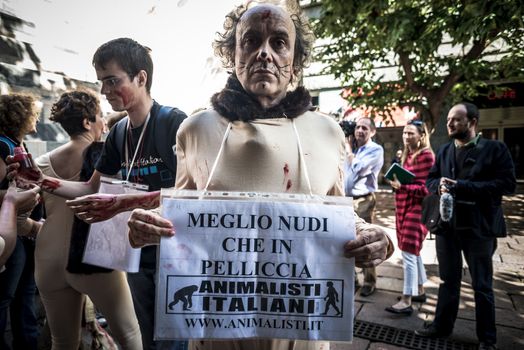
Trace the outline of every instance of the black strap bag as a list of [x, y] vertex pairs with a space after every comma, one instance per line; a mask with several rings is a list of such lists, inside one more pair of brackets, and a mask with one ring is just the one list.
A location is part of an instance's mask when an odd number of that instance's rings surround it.
[[433, 193], [431, 193], [424, 197], [422, 204], [422, 213], [421, 222], [425, 225], [429, 232], [436, 235], [441, 234], [443, 230], [447, 224], [441, 219], [439, 207], [440, 207], [440, 195]]

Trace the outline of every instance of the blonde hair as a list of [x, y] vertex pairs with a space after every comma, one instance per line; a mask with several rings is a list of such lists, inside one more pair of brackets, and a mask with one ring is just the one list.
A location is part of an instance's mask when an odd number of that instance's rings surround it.
[[[429, 133], [425, 123], [419, 120], [411, 120], [405, 125], [407, 126], [409, 125], [414, 126], [417, 131], [421, 136], [421, 138], [418, 144], [417, 149], [413, 155], [413, 163], [416, 164], [416, 159], [419, 154], [424, 150], [428, 150], [433, 154], [430, 143], [429, 137]], [[406, 162], [409, 150], [407, 146], [404, 145], [402, 153], [401, 161], [401, 165], [404, 166], [405, 162]]]

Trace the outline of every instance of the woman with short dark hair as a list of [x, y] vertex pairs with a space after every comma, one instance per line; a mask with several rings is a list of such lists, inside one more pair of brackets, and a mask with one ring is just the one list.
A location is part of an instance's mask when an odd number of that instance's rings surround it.
[[[45, 204], [47, 219], [37, 239], [35, 256], [36, 262], [36, 280], [46, 312], [52, 336], [52, 349], [76, 349], [80, 346], [82, 311], [86, 294], [106, 317], [115, 338], [124, 349], [141, 349], [141, 336], [125, 274], [121, 271], [114, 271], [82, 263], [83, 249], [87, 239], [89, 225], [76, 218], [65, 203], [65, 199], [49, 193], [43, 193]], [[75, 181], [88, 181], [94, 169], [94, 165], [101, 151], [103, 143], [99, 142], [106, 127], [102, 117], [98, 98], [94, 93], [87, 91], [72, 91], [64, 93], [52, 107], [50, 120], [60, 124], [70, 137], [70, 141], [56, 149], [39, 157], [36, 162], [44, 174], [57, 178]]]

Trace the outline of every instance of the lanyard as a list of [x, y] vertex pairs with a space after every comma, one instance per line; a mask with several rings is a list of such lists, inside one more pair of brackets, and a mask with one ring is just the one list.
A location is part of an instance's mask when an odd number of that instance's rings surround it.
[[[128, 182], [137, 154], [143, 140], [143, 138], [145, 131], [147, 127], [150, 116], [149, 112], [145, 121], [143, 128], [139, 137], [131, 163], [127, 162], [129, 161], [129, 148], [128, 150], [129, 145], [127, 141], [127, 139], [125, 143], [125, 163], [127, 175], [126, 176], [126, 182]], [[129, 119], [128, 119], [126, 131], [127, 135], [129, 135], [130, 129], [130, 123]]]

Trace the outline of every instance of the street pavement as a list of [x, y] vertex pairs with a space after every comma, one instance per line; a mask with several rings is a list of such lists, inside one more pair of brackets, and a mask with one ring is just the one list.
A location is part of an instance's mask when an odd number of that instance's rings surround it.
[[[436, 304], [439, 280], [438, 275], [438, 266], [435, 249], [435, 240], [428, 236], [421, 253], [429, 279], [425, 286], [428, 298], [426, 303], [414, 303], [415, 312], [410, 316], [399, 316], [386, 312], [385, 308], [397, 302], [396, 298], [401, 294], [403, 282], [401, 252], [397, 249], [392, 257], [377, 268], [378, 278], [376, 293], [368, 297], [361, 297], [357, 291], [355, 298], [355, 323], [362, 322], [368, 325], [383, 326], [381, 330], [366, 332], [366, 336], [356, 335], [352, 343], [331, 343], [331, 350], [393, 350], [410, 348], [415, 349], [476, 349], [474, 300], [470, 277], [466, 265], [464, 269], [460, 307], [453, 334], [448, 340], [438, 343], [424, 343], [424, 339], [414, 335], [413, 331], [423, 326], [424, 322], [432, 320]], [[508, 237], [498, 239], [498, 247], [493, 259], [494, 267], [494, 287], [496, 302], [496, 319], [498, 334], [498, 347], [502, 350], [524, 349], [524, 190], [520, 190], [516, 195], [504, 197], [503, 205], [508, 229]], [[396, 245], [394, 206], [394, 198], [390, 189], [380, 189], [377, 193], [376, 223], [385, 227]], [[38, 349], [49, 349], [51, 345], [47, 328], [43, 327]], [[403, 338], [410, 341], [411, 346], [397, 345]], [[88, 347], [90, 339], [84, 331], [83, 341]], [[362, 274], [359, 274], [362, 282]]]
[[[496, 319], [499, 349], [524, 349], [524, 191], [519, 191], [519, 194], [504, 197], [503, 204], [508, 230], [508, 237], [498, 239], [498, 248], [493, 258], [494, 270], [494, 288], [496, 303]], [[439, 281], [435, 245], [435, 240], [428, 236], [421, 253], [429, 279], [425, 286], [428, 298], [426, 303], [414, 303], [415, 312], [410, 316], [398, 316], [385, 311], [386, 307], [395, 304], [402, 291], [403, 277], [401, 254], [397, 248], [392, 257], [377, 268], [378, 279], [376, 292], [368, 297], [361, 297], [357, 291], [355, 298], [356, 321], [367, 322], [406, 331], [402, 333], [417, 344], [413, 330], [423, 327], [424, 322], [433, 320], [437, 299]], [[466, 264], [464, 268], [460, 307], [453, 334], [448, 339], [448, 344], [441, 343], [434, 347], [422, 344], [420, 348], [429, 349], [476, 349], [475, 319], [474, 300], [469, 273]], [[382, 189], [377, 192], [377, 208], [375, 222], [387, 228], [391, 237], [396, 244], [394, 206], [394, 198], [390, 189]], [[340, 350], [404, 349], [409, 347], [396, 345], [380, 340], [380, 336], [370, 340], [374, 336], [364, 338], [357, 335], [352, 343], [332, 343], [331, 350]], [[359, 274], [360, 281], [362, 284], [362, 274]]]

